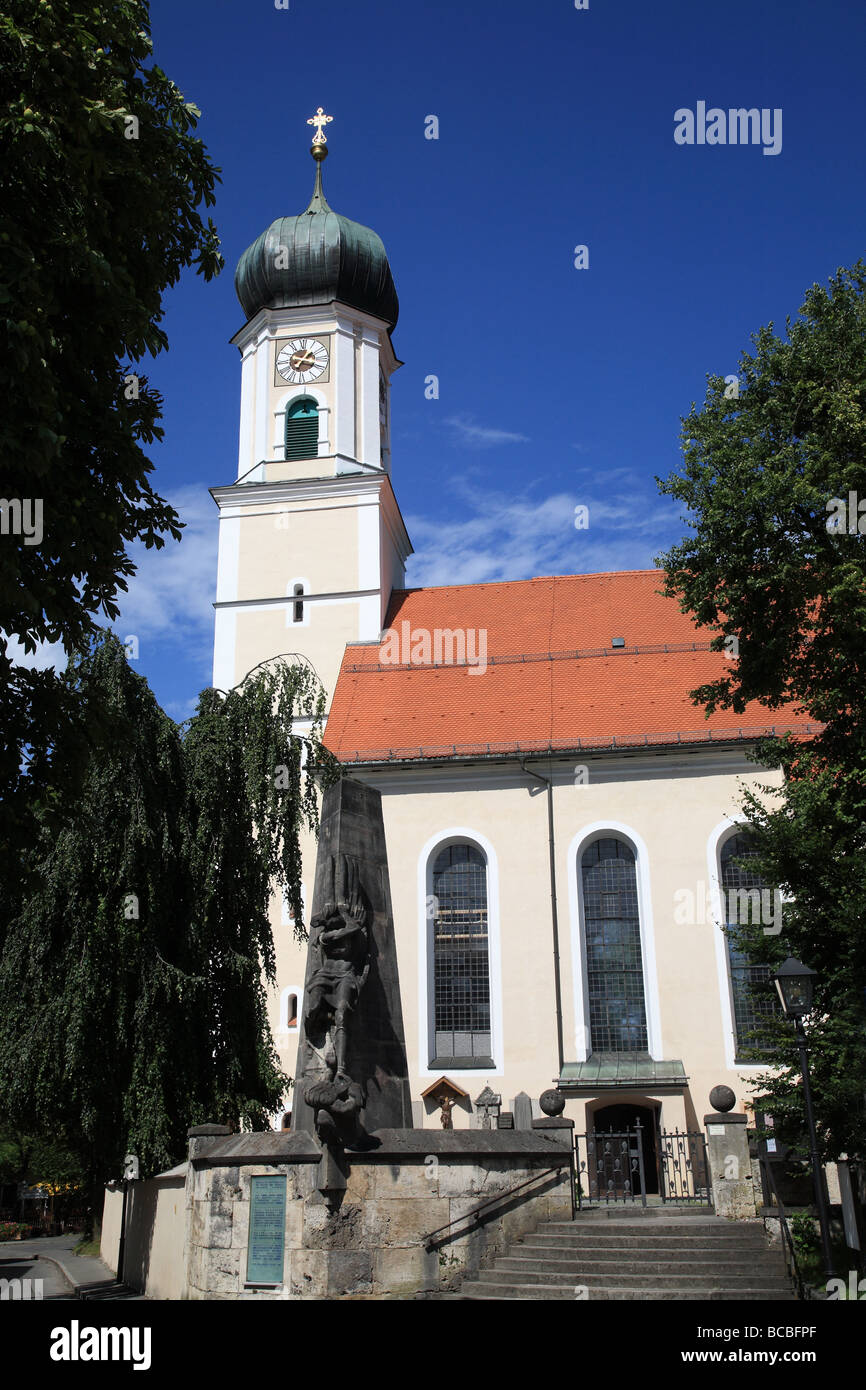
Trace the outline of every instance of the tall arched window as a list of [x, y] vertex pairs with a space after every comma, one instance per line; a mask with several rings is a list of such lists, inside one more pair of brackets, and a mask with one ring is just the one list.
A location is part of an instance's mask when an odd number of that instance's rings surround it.
[[286, 412], [285, 435], [285, 461], [300, 460], [317, 457], [318, 452], [318, 407], [316, 401], [309, 397], [303, 397], [293, 401]]
[[450, 1067], [493, 1065], [491, 1036], [487, 880], [487, 859], [475, 845], [463, 842], [449, 845], [436, 853], [432, 873], [432, 931], [434, 1028], [431, 1064]]
[[298, 624], [303, 623], [304, 613], [304, 606], [303, 602], [304, 588], [302, 583], [296, 583], [293, 587], [293, 594], [294, 598], [293, 609], [293, 622]]
[[584, 937], [589, 1011], [590, 1048], [594, 1052], [648, 1052], [648, 1039], [635, 857], [633, 850], [622, 840], [612, 837], [595, 840], [584, 849], [581, 864]]
[[760, 913], [776, 903], [759, 873], [747, 862], [757, 856], [754, 843], [746, 830], [728, 837], [721, 850], [721, 885], [726, 928], [727, 950], [733, 1008], [735, 1061], [755, 1061], [749, 1054], [756, 1049], [765, 1050], [768, 1042], [762, 1035], [762, 1022], [776, 1014], [779, 1007], [771, 978], [771, 967], [753, 962], [738, 942], [736, 929], [750, 920], [761, 920]]

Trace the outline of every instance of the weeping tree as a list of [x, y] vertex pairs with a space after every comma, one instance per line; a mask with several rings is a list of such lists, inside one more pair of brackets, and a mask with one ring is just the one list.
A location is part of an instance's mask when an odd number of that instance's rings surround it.
[[[753, 752], [755, 761], [782, 773], [782, 789], [763, 784], [742, 802], [753, 829], [754, 868], [785, 895], [781, 936], [768, 933], [759, 922], [744, 923], [736, 935], [754, 961], [775, 966], [791, 954], [818, 971], [815, 1008], [807, 1022], [820, 1143], [827, 1158], [866, 1149], [866, 649], [866, 263], [860, 261], [809, 290], [799, 313], [780, 337], [769, 324], [753, 335], [754, 351], [742, 353], [735, 382], [710, 377], [705, 401], [682, 422], [683, 467], [660, 483], [661, 491], [685, 503], [691, 533], [658, 560], [666, 569], [665, 590], [713, 634], [712, 646], [735, 656], [714, 679], [691, 693], [704, 708], [742, 710], [754, 699], [770, 711], [793, 709], [811, 720], [811, 737], [767, 739]], [[799, 1059], [792, 1026], [779, 1015], [760, 1031], [772, 1044], [771, 1065], [754, 1083], [788, 1141], [796, 1143], [806, 1129]]]
[[0, 9], [0, 286], [0, 454], [3, 464], [0, 534], [0, 858], [13, 862], [32, 836], [32, 795], [37, 776], [34, 760], [46, 771], [62, 729], [67, 756], [72, 752], [68, 726], [77, 716], [66, 685], [50, 670], [30, 670], [15, 659], [18, 644], [31, 654], [41, 642], [61, 642], [67, 651], [80, 646], [119, 613], [118, 596], [134, 573], [133, 543], [159, 548], [182, 535], [181, 519], [153, 487], [148, 447], [162, 436], [162, 398], [149, 379], [147, 361], [169, 347], [163, 322], [165, 294], [191, 266], [209, 281], [224, 264], [210, 216], [219, 175], [195, 129], [201, 114], [155, 61], [147, 0], [6, 0]]
[[[268, 912], [274, 891], [284, 892], [301, 923], [299, 832], [317, 829], [317, 782], [335, 777], [337, 768], [319, 742], [325, 694], [309, 665], [279, 660], [259, 669], [231, 692], [204, 691], [193, 718], [180, 727], [162, 711], [144, 679], [132, 671], [119, 640], [107, 633], [71, 662], [65, 677], [80, 715], [52, 752], [51, 804], [28, 854], [16, 892], [9, 884], [0, 963], [0, 1118], [28, 1132], [61, 1134], [82, 1163], [95, 1196], [102, 1181], [119, 1173], [126, 1150], [140, 1155], [143, 1174], [159, 1171], [185, 1152], [187, 1126], [212, 1119], [235, 1128], [264, 1128], [291, 1083], [280, 1070], [267, 1019], [266, 986], [274, 981], [274, 949]], [[75, 798], [60, 813], [68, 738], [73, 745]], [[88, 744], [85, 777], [80, 777], [82, 741]]]

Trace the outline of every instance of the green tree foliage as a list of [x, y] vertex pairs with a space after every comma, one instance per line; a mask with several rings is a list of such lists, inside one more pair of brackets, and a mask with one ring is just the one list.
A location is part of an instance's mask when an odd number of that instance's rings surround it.
[[0, 843], [30, 832], [26, 817], [32, 784], [26, 775], [30, 756], [50, 751], [62, 725], [73, 716], [68, 689], [49, 671], [27, 671], [11, 663], [7, 638], [16, 637], [30, 653], [39, 642], [62, 641], [68, 651], [82, 645], [104, 617], [117, 617], [116, 593], [135, 570], [127, 546], [138, 539], [157, 548], [182, 531], [176, 512], [152, 489], [145, 447], [161, 437], [161, 399], [136, 363], [166, 348], [161, 295], [191, 263], [208, 279], [222, 266], [215, 229], [197, 210], [214, 202], [215, 170], [194, 130], [199, 113], [153, 61], [148, 6], [141, 0], [81, 3], [73, 0], [7, 0], [0, 15], [0, 389], [3, 401], [0, 429], [4, 498], [41, 502], [41, 538], [31, 545], [20, 535], [0, 535], [0, 723], [5, 735], [0, 756]]
[[83, 1180], [80, 1162], [64, 1143], [53, 1136], [24, 1134], [14, 1128], [0, 1127], [0, 1184], [16, 1185], [23, 1182], [29, 1185], [61, 1190], [77, 1188]]
[[[105, 633], [65, 674], [84, 728], [93, 728], [92, 706], [107, 712], [106, 736], [92, 744], [80, 793], [57, 828], [56, 816], [45, 822], [28, 855], [31, 878], [7, 925], [0, 961], [0, 1092], [5, 1119], [25, 1132], [61, 1131], [80, 1157], [92, 1185], [119, 1174], [124, 1151], [138, 1153], [144, 1174], [158, 1171], [185, 1153], [187, 1126], [212, 1119], [235, 1127], [265, 1128], [289, 1084], [277, 1063], [267, 1019], [265, 981], [274, 982], [274, 948], [268, 913], [274, 891], [284, 891], [301, 919], [299, 831], [317, 825], [315, 776], [332, 774], [333, 765], [319, 744], [324, 695], [310, 666], [279, 661], [259, 670], [226, 696], [206, 690], [184, 731], [162, 712], [144, 679], [133, 672], [117, 639]], [[55, 773], [65, 765], [65, 733], [53, 761]], [[297, 718], [312, 721], [304, 737], [293, 731]]]
[[[758, 921], [741, 928], [740, 939], [754, 960], [774, 965], [793, 954], [818, 971], [816, 1007], [807, 1025], [821, 1142], [828, 1157], [866, 1149], [866, 909], [866, 535], [866, 505], [866, 414], [866, 265], [861, 261], [835, 275], [827, 287], [813, 286], [783, 339], [764, 326], [739, 362], [739, 395], [711, 376], [704, 405], [683, 420], [683, 467], [658, 485], [686, 505], [693, 533], [657, 561], [667, 569], [666, 590], [713, 632], [716, 649], [735, 635], [739, 654], [718, 678], [692, 692], [696, 703], [742, 712], [749, 699], [772, 710], [793, 709], [815, 722], [811, 737], [764, 740], [755, 751], [756, 762], [784, 773], [784, 793], [765, 786], [745, 796], [744, 808], [755, 830], [756, 868], [787, 896], [781, 937], [768, 934]], [[791, 1025], [780, 1017], [772, 1025], [778, 1066], [757, 1079], [756, 1088], [771, 1097], [770, 1109], [792, 1141], [800, 1137], [804, 1125], [799, 1066]], [[843, 500], [846, 526], [834, 527]]]

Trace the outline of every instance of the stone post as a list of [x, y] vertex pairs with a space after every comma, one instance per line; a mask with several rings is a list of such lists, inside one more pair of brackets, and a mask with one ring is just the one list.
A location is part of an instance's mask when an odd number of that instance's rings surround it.
[[717, 1086], [710, 1092], [710, 1101], [717, 1109], [704, 1117], [713, 1201], [716, 1215], [730, 1219], [755, 1219], [756, 1209], [751, 1171], [752, 1166], [747, 1135], [747, 1116], [743, 1113], [730, 1113], [735, 1100], [734, 1092], [727, 1086]]

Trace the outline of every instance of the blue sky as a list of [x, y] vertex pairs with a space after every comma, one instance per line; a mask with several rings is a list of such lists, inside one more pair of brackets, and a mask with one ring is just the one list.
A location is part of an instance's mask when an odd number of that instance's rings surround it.
[[[408, 582], [436, 584], [642, 567], [683, 532], [676, 504], [658, 496], [653, 477], [677, 467], [679, 419], [704, 393], [707, 373], [728, 374], [759, 325], [795, 314], [806, 288], [864, 253], [866, 210], [864, 168], [866, 11], [859, 0], [731, 0], [722, 7], [691, 0], [595, 0], [579, 12], [571, 0], [417, 3], [292, 0], [286, 11], [263, 0], [156, 0], [151, 6], [156, 59], [203, 115], [198, 130], [223, 174], [214, 215], [228, 265], [209, 286], [191, 272], [165, 298], [169, 349], [150, 369], [165, 398], [166, 440], [153, 451], [156, 484], [189, 522], [183, 541], [144, 556], [117, 628], [139, 637], [139, 664], [168, 712], [183, 719], [210, 678], [217, 513], [206, 489], [235, 478], [240, 358], [228, 340], [242, 324], [232, 276], [240, 253], [276, 216], [303, 211], [314, 181], [306, 118], [320, 105], [333, 115], [324, 184], [331, 207], [378, 230], [388, 250], [402, 309], [393, 344], [404, 363], [392, 386], [393, 482], [416, 549]], [[782, 108], [782, 152], [767, 157], [760, 146], [681, 146], [674, 142], [674, 111], [708, 106]], [[591, 508], [588, 530], [573, 527], [577, 504]], [[428, 374], [440, 377], [439, 400], [424, 399]], [[439, 117], [439, 140], [424, 139], [425, 117]], [[577, 244], [589, 247], [589, 269], [573, 267]]]

